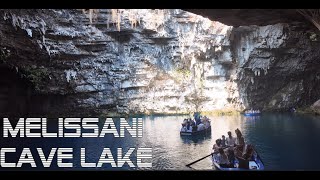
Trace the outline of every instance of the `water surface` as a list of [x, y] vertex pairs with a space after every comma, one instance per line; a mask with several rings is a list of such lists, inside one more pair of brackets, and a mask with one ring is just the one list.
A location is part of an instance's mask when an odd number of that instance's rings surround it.
[[[87, 162], [98, 162], [104, 147], [109, 147], [116, 158], [117, 147], [122, 147], [125, 153], [130, 147], [149, 147], [153, 149], [152, 170], [191, 170], [185, 165], [193, 161], [210, 154], [212, 146], [216, 139], [221, 137], [221, 135], [227, 135], [227, 131], [231, 130], [234, 135], [234, 129], [239, 128], [242, 132], [245, 138], [246, 142], [254, 144], [260, 155], [264, 163], [267, 170], [320, 170], [320, 157], [317, 152], [320, 152], [320, 118], [313, 116], [286, 114], [262, 114], [261, 116], [247, 117], [241, 115], [237, 116], [227, 116], [209, 117], [212, 121], [212, 133], [204, 136], [190, 137], [181, 137], [179, 133], [182, 119], [189, 116], [143, 116], [143, 138], [133, 138], [127, 132], [125, 138], [115, 138], [111, 135], [101, 138], [3, 138], [1, 131], [0, 147], [17, 147], [17, 153], [8, 153], [6, 160], [8, 162], [17, 162], [23, 147], [30, 147], [39, 168], [43, 168], [41, 163], [37, 154], [36, 148], [41, 147], [43, 148], [47, 157], [52, 147], [72, 147], [74, 156], [69, 162], [73, 162], [73, 169], [82, 169], [80, 162], [80, 148], [86, 148], [87, 152], [86, 159]], [[210, 158], [207, 158], [193, 165], [191, 169], [206, 170], [214, 170]], [[112, 168], [109, 163], [97, 169], [112, 170], [135, 169], [137, 168], [129, 168], [127, 164], [121, 168]], [[57, 123], [53, 121], [49, 123], [50, 130], [54, 131]], [[57, 168], [57, 161], [55, 156], [51, 166], [51, 170]], [[134, 152], [130, 157], [136, 166], [136, 155]], [[105, 119], [101, 119], [100, 125], [102, 128]], [[24, 165], [23, 168], [30, 168], [30, 165]]]

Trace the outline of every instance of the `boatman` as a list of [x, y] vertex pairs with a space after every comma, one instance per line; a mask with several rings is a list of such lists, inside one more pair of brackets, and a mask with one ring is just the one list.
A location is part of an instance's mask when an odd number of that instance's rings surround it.
[[199, 125], [201, 122], [200, 113], [199, 112], [195, 112], [194, 114], [194, 118], [196, 122], [196, 125]]

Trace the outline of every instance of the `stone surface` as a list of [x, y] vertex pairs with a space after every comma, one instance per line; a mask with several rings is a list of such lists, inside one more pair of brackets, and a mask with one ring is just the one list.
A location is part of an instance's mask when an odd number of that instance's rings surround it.
[[317, 100], [311, 107], [311, 108], [316, 114], [320, 115], [320, 100]]
[[[74, 114], [105, 114], [113, 112], [120, 113], [184, 113], [197, 110], [208, 111], [227, 108], [239, 110], [252, 107], [264, 110], [284, 110], [291, 107], [309, 105], [319, 98], [319, 61], [319, 44], [317, 32], [309, 26], [301, 23], [260, 26], [249, 26], [234, 28], [179, 10], [140, 10], [139, 14], [140, 22], [133, 28], [128, 20], [129, 12], [124, 10], [119, 32], [115, 24], [107, 20], [110, 10], [100, 10], [97, 19], [91, 23], [86, 15], [80, 10], [0, 10], [0, 43], [2, 60], [8, 68], [15, 69], [18, 74], [32, 84], [28, 107], [37, 104], [43, 113]], [[49, 99], [41, 103], [41, 99]]]
[[218, 21], [230, 26], [246, 26], [255, 25], [262, 26], [271, 25], [279, 23], [288, 23], [303, 22], [307, 24], [312, 25], [299, 13], [298, 13], [296, 9], [183, 9], [185, 10], [208, 18], [212, 20]]
[[246, 107], [251, 107], [266, 110], [287, 110], [293, 107], [300, 107], [309, 105], [317, 100], [320, 95], [320, 91], [316, 90], [320, 87], [319, 72], [315, 69], [319, 67], [319, 52], [320, 44], [318, 40], [313, 40], [309, 35], [319, 32], [310, 30], [303, 24], [278, 24], [260, 27], [241, 27], [234, 29], [232, 39], [234, 57], [239, 64], [238, 73], [238, 86], [241, 98]]

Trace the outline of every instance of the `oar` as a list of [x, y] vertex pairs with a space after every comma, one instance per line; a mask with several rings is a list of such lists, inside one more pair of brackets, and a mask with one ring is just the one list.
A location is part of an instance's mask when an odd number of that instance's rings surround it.
[[195, 161], [186, 165], [187, 167], [191, 166], [191, 165], [196, 163], [212, 155], [213, 154], [215, 153], [210, 153], [210, 154]]
[[[186, 165], [187, 167], [191, 166], [191, 165], [196, 163], [214, 154], [217, 154], [219, 152], [214, 152], [204, 157], [193, 162]], [[222, 148], [225, 149], [229, 147], [227, 147]]]

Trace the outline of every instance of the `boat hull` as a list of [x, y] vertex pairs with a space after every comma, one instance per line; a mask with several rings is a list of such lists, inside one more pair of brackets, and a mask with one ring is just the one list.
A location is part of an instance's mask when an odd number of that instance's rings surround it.
[[244, 113], [244, 116], [257, 116], [261, 115], [261, 113]]
[[257, 171], [264, 170], [264, 165], [259, 155], [257, 153], [257, 155], [254, 159], [249, 161], [249, 169], [239, 168], [237, 166], [239, 162], [237, 161], [239, 160], [235, 160], [234, 166], [236, 167], [232, 168], [221, 167], [217, 162], [215, 156], [217, 155], [215, 154], [212, 155], [212, 160], [213, 164], [217, 170], [226, 171]]
[[206, 134], [211, 133], [211, 126], [209, 126], [209, 127], [205, 129], [200, 131], [188, 132], [184, 132], [180, 131], [180, 135], [183, 136], [189, 136], [202, 135]]

